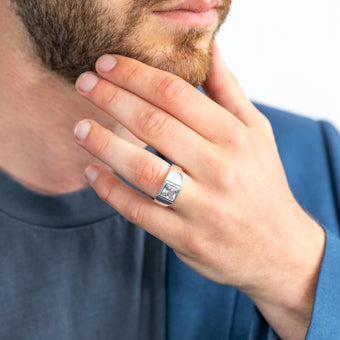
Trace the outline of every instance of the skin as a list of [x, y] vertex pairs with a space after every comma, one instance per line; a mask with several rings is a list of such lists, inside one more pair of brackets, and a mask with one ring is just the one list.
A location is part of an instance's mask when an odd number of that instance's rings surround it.
[[[224, 20], [229, 10], [231, 0], [221, 0], [217, 9], [218, 20], [210, 27], [175, 27], [161, 23], [150, 14], [155, 10], [159, 10], [179, 4], [179, 0], [65, 0], [61, 2], [52, 2], [48, 0], [11, 0], [12, 7], [21, 19], [29, 38], [32, 42], [32, 54], [40, 59], [45, 67], [73, 83], [81, 73], [87, 70], [94, 70], [96, 59], [106, 53], [116, 53], [137, 59], [145, 63], [178, 75], [195, 86], [199, 85], [205, 80], [210, 64], [210, 45], [214, 34]], [[200, 0], [201, 4], [208, 3], [213, 0]]]
[[[163, 241], [172, 248], [180, 259], [203, 276], [220, 283], [234, 286], [251, 298], [281, 338], [286, 339], [304, 339], [310, 321], [317, 279], [325, 241], [323, 229], [299, 206], [289, 188], [269, 122], [244, 95], [233, 76], [224, 64], [214, 45], [212, 71], [204, 86], [213, 101], [179, 78], [125, 57], [116, 56], [117, 64], [110, 72], [103, 72], [100, 68], [101, 63], [107, 64], [108, 57], [104, 56], [97, 63], [97, 75], [86, 73], [79, 78], [76, 86], [80, 94], [117, 120], [139, 138], [151, 145], [182, 168], [184, 172], [184, 187], [171, 208], [164, 208], [125, 184], [112, 171], [121, 175], [134, 185], [151, 196], [156, 195], [169, 170], [169, 165], [161, 159], [126, 142], [94, 121], [87, 119], [79, 122], [74, 131], [76, 140], [83, 148], [111, 167], [111, 172], [97, 164], [86, 168], [87, 178], [101, 199], [108, 203], [128, 219]], [[94, 75], [99, 80], [94, 83]], [[95, 86], [89, 91], [90, 84]]]
[[[75, 90], [67, 79], [32, 57], [32, 47], [20, 20], [3, 0], [0, 4], [1, 43], [0, 48], [0, 101], [1, 107], [0, 142], [7, 146], [0, 151], [0, 168], [28, 187], [46, 194], [64, 193], [88, 187], [83, 172], [88, 164], [93, 164], [85, 171], [90, 184], [101, 198], [128, 219], [154, 235], [173, 248], [179, 258], [203, 276], [220, 283], [232, 285], [245, 292], [254, 302], [282, 339], [301, 339], [305, 336], [310, 320], [325, 238], [322, 228], [299, 206], [289, 188], [269, 122], [248, 100], [223, 62], [216, 46], [212, 47], [212, 69], [203, 86], [210, 97], [205, 96], [178, 76], [123, 56], [116, 56], [117, 63], [111, 71], [104, 72], [99, 65], [109, 62], [107, 54], [96, 63], [96, 73], [86, 73], [79, 78]], [[115, 176], [114, 171], [151, 196], [156, 195], [169, 170], [169, 165], [143, 148], [149, 143], [184, 170], [184, 186], [173, 206], [165, 208], [127, 186]], [[91, 128], [86, 137], [81, 122]], [[89, 91], [89, 76], [91, 85], [96, 86]], [[93, 76], [99, 77], [95, 85]]]

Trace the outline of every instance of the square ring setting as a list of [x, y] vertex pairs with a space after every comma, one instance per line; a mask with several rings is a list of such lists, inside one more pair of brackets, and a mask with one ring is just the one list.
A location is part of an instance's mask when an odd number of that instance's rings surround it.
[[166, 180], [165, 180], [159, 193], [156, 199], [163, 203], [168, 205], [173, 203], [177, 197], [181, 189], [181, 187], [170, 181]]
[[[161, 188], [156, 198], [154, 199], [156, 200], [160, 203], [165, 205], [169, 205], [173, 204], [181, 190], [183, 186], [183, 174], [181, 170], [181, 169], [174, 165], [172, 165], [168, 174], [164, 182], [163, 183]], [[180, 170], [178, 171], [174, 170], [176, 169]]]

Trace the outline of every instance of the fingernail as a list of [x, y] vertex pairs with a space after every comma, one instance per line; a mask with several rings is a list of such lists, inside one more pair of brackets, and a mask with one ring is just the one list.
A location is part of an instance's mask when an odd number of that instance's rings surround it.
[[97, 62], [97, 66], [98, 70], [105, 73], [108, 72], [113, 69], [117, 62], [115, 58], [111, 55], [105, 55], [101, 57], [100, 57]]
[[76, 85], [81, 91], [85, 92], [89, 92], [95, 87], [99, 80], [97, 76], [92, 73], [83, 73], [78, 79]]
[[74, 134], [78, 140], [84, 140], [87, 136], [91, 128], [91, 124], [87, 122], [79, 122], [76, 126], [74, 130]]
[[98, 176], [98, 171], [96, 167], [90, 166], [88, 167], [87, 167], [85, 171], [85, 175], [89, 182], [94, 183]]

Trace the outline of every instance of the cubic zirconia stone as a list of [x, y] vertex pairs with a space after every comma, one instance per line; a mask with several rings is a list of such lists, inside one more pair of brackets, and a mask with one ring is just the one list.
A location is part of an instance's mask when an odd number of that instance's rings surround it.
[[174, 200], [178, 194], [180, 190], [171, 185], [172, 184], [167, 183], [164, 187], [161, 193], [162, 196], [167, 199], [171, 201], [175, 201]]

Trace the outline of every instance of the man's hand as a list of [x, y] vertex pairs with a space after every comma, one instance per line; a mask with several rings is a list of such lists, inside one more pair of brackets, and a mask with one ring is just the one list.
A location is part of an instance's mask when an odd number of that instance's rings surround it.
[[[204, 86], [209, 98], [178, 77], [122, 56], [115, 56], [116, 64], [110, 70], [110, 55], [99, 58], [96, 67], [98, 74], [85, 73], [77, 81], [78, 92], [110, 115], [141, 140], [153, 147], [183, 169], [184, 175], [184, 185], [177, 199], [170, 208], [161, 207], [151, 199], [128, 186], [109, 170], [97, 164], [87, 169], [88, 179], [100, 198], [106, 202], [133, 223], [138, 225], [170, 246], [181, 260], [202, 275], [213, 281], [234, 286], [249, 295], [281, 337], [302, 338], [308, 327], [325, 239], [323, 230], [303, 210], [296, 201], [289, 187], [279, 155], [270, 123], [252, 104], [243, 93], [236, 80], [224, 64], [214, 44], [212, 71]], [[88, 118], [75, 128], [76, 139], [79, 144], [110, 167], [134, 186], [152, 197], [156, 196], [169, 170], [169, 164], [160, 158], [120, 138]]]

